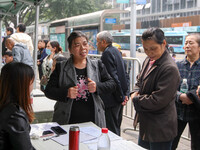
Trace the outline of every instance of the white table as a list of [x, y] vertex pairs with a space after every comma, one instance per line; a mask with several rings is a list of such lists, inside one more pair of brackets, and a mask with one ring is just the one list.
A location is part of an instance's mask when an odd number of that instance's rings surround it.
[[[31, 139], [31, 141], [33, 145], [36, 149], [37, 150], [68, 150], [68, 146], [63, 146], [52, 140], [43, 141], [43, 139], [41, 138], [35, 140]], [[117, 138], [119, 139], [113, 140], [111, 142], [111, 150], [145, 150], [136, 144], [130, 141], [125, 140], [121, 138]], [[80, 143], [80, 145], [79, 150], [92, 150], [96, 149], [94, 148], [97, 144], [97, 142], [93, 142], [95, 143], [84, 144], [86, 143]], [[76, 124], [77, 126], [82, 127], [94, 127], [100, 130], [101, 130], [100, 128], [91, 122], [87, 122], [87, 123]], [[64, 125], [62, 126], [68, 133], [66, 134], [69, 134], [69, 127], [73, 125]], [[114, 135], [118, 137], [120, 136]]]

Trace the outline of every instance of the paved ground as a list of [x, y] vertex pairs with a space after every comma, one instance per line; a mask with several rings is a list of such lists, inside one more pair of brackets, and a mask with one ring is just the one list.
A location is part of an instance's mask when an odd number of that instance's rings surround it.
[[[121, 127], [121, 135], [124, 139], [132, 141], [135, 143], [137, 143], [138, 140], [138, 136], [139, 132], [137, 131], [130, 130], [126, 130], [124, 133], [123, 130], [129, 127], [132, 128], [133, 121], [130, 119], [125, 118], [127, 117], [123, 117], [123, 119]], [[181, 138], [179, 145], [177, 149], [178, 150], [190, 150], [190, 141], [183, 138]], [[185, 130], [184, 134], [187, 134], [187, 130]]]

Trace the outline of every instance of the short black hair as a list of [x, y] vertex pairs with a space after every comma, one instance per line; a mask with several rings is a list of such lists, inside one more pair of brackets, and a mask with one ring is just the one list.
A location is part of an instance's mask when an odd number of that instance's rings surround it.
[[13, 33], [13, 28], [11, 27], [7, 27], [6, 30], [11, 32], [12, 35]]
[[20, 33], [21, 32], [25, 32], [26, 31], [26, 27], [25, 24], [21, 23], [16, 27], [19, 28]]
[[153, 28], [150, 28], [145, 31], [144, 32], [142, 35], [142, 39], [143, 41], [150, 40], [154, 40], [156, 43], [161, 44], [162, 44], [165, 39], [164, 32], [159, 28], [151, 27]]
[[38, 44], [40, 42], [44, 42], [45, 44], [45, 48], [46, 48], [49, 41], [48, 40], [44, 40], [40, 39], [42, 40], [38, 40]]
[[8, 50], [7, 50], [4, 55], [8, 55], [10, 58], [12, 55], [12, 51]]
[[68, 47], [71, 48], [72, 44], [72, 43], [76, 38], [81, 37], [85, 37], [88, 42], [88, 37], [85, 35], [86, 34], [80, 31], [73, 31], [69, 36], [67, 40], [69, 45]]

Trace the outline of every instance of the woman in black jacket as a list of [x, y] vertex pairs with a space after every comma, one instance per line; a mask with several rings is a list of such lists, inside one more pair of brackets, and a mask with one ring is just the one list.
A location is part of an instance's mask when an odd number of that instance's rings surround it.
[[116, 88], [116, 85], [114, 81], [108, 73], [106, 68], [100, 60], [93, 60], [88, 57], [89, 48], [88, 39], [84, 33], [80, 31], [73, 31], [68, 38], [69, 50], [71, 54], [69, 59], [60, 63], [61, 64], [56, 64], [55, 70], [52, 73], [45, 90], [45, 95], [49, 98], [57, 101], [54, 107], [53, 123], [54, 122], [61, 124], [68, 124], [81, 123], [91, 121], [100, 127], [106, 127], [105, 120], [104, 105], [102, 100], [99, 95], [103, 93], [113, 92]]
[[17, 62], [13, 62], [7, 64], [2, 68], [0, 78], [0, 119], [1, 117], [0, 126], [0, 150], [30, 150], [34, 149], [31, 144], [29, 135], [30, 127], [30, 122], [32, 122], [34, 118], [31, 103], [30, 96], [30, 92], [33, 90], [34, 73], [31, 67], [25, 64]]

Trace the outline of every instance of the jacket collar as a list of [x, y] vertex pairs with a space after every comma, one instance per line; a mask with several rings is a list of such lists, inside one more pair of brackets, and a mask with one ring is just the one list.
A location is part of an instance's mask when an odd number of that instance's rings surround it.
[[167, 54], [168, 56], [169, 54], [168, 50], [165, 50], [161, 57], [155, 61], [155, 62], [150, 69], [149, 69], [147, 73], [145, 73], [146, 70], [149, 64], [150, 59], [148, 58], [145, 60], [144, 67], [142, 71], [143, 71], [142, 74], [144, 75], [143, 79], [146, 79], [144, 78], [148, 77], [149, 74], [155, 69], [166, 61]]
[[112, 44], [110, 44], [105, 48], [104, 52], [105, 51], [111, 47], [112, 47]]
[[169, 54], [169, 53], [167, 49], [166, 49], [160, 58], [156, 60], [154, 64], [156, 65], [160, 65], [164, 63], [162, 62], [165, 62], [167, 54], [168, 56]]
[[[76, 83], [76, 73], [75, 68], [73, 64], [73, 56], [71, 56], [65, 64], [64, 69], [64, 70], [68, 75], [69, 73], [69, 78], [70, 76], [75, 83]], [[93, 80], [94, 76], [92, 75], [95, 73], [92, 71], [97, 69], [94, 69], [95, 65], [94, 62], [91, 61], [88, 57], [87, 55], [87, 77]]]
[[[183, 61], [183, 62], [185, 65], [189, 64], [190, 66], [190, 62], [187, 60], [187, 56], [186, 56]], [[200, 65], [200, 57], [199, 59], [195, 61], [193, 65]]]

